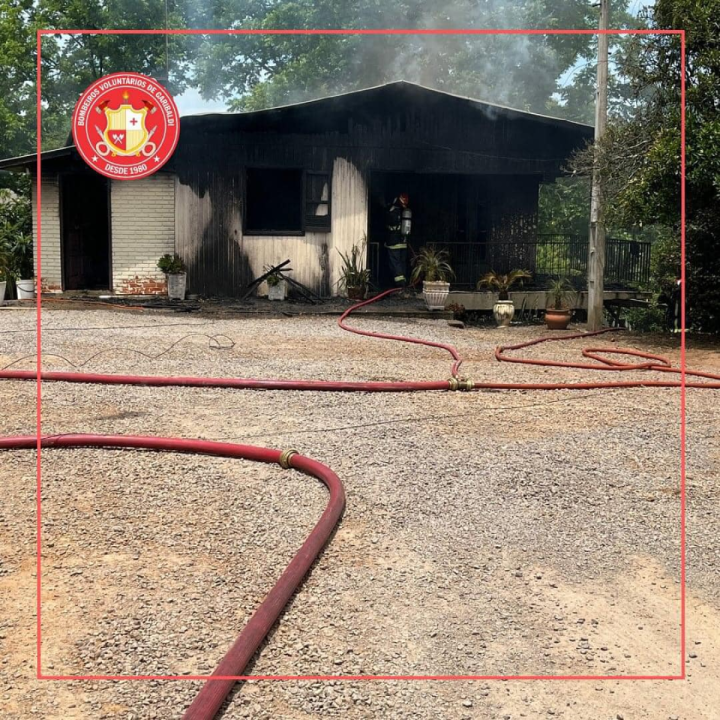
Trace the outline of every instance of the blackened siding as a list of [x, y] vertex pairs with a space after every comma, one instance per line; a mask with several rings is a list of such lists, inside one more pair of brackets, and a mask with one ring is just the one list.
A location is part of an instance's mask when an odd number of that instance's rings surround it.
[[[538, 182], [556, 177], [574, 149], [583, 146], [591, 131], [588, 127], [557, 123], [515, 112], [471, 105], [464, 100], [408, 86], [395, 85], [318, 103], [247, 114], [184, 117], [180, 142], [169, 167], [177, 174], [176, 242], [179, 253], [187, 260], [190, 292], [235, 296], [262, 269], [258, 258], [292, 259], [296, 278], [323, 294], [333, 293], [338, 249], [346, 252], [368, 226], [357, 219], [358, 207], [362, 210], [373, 173], [412, 173], [429, 179], [429, 175], [462, 175], [463, 192], [446, 192], [448, 203], [462, 203], [464, 237], [495, 245], [536, 231]], [[348, 227], [334, 217], [341, 209], [333, 207], [333, 233], [309, 233], [301, 238], [242, 237], [245, 168], [249, 166], [291, 168], [330, 173], [340, 165], [351, 169], [349, 185], [341, 190], [350, 197], [352, 221]], [[442, 227], [458, 239], [459, 227]], [[438, 178], [438, 202], [442, 201], [443, 180]], [[334, 243], [335, 235], [344, 237], [341, 244]], [[432, 207], [425, 212], [432, 220]]]

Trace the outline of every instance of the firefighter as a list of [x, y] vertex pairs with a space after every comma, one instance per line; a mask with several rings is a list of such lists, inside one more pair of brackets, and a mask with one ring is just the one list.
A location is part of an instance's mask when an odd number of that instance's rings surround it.
[[407, 269], [407, 243], [410, 232], [412, 215], [409, 206], [409, 198], [407, 192], [402, 192], [391, 204], [387, 210], [387, 235], [386, 248], [395, 287], [404, 288], [407, 283], [406, 273]]

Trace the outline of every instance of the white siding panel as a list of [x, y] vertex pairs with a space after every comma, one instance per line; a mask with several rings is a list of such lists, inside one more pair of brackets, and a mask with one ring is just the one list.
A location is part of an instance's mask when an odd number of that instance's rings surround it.
[[[41, 237], [42, 255], [41, 259], [42, 287], [43, 291], [60, 291], [62, 283], [61, 254], [60, 209], [59, 177], [56, 173], [43, 173], [41, 188]], [[37, 247], [37, 184], [33, 181], [32, 192], [33, 244], [35, 271], [37, 277], [37, 260], [38, 256]]]
[[360, 246], [367, 231], [368, 221], [368, 195], [366, 181], [361, 172], [350, 162], [342, 158], [336, 158], [334, 164], [332, 190], [332, 250], [330, 254], [330, 275], [334, 291], [340, 275], [341, 261], [338, 250], [344, 253], [349, 253], [354, 244]]

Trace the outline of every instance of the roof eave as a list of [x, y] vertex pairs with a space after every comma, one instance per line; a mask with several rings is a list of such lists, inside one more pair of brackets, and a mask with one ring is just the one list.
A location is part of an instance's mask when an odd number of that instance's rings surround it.
[[[13, 169], [33, 166], [37, 161], [37, 153], [34, 153], [12, 158], [0, 159], [0, 169]], [[75, 148], [73, 145], [46, 151], [40, 154], [41, 161], [53, 159], [59, 157], [71, 155]]]

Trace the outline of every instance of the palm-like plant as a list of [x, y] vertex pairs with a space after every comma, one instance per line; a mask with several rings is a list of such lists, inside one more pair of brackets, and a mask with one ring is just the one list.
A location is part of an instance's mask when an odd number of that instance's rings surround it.
[[574, 292], [574, 288], [567, 278], [563, 276], [551, 280], [548, 286], [548, 294], [552, 299], [553, 303], [552, 307], [556, 310], [563, 310], [569, 295]]
[[500, 300], [507, 300], [509, 296], [508, 294], [511, 287], [516, 283], [522, 284], [523, 280], [532, 278], [531, 272], [521, 269], [516, 269], [506, 274], [502, 274], [491, 271], [485, 274], [477, 283], [477, 289], [487, 288], [498, 291]]
[[449, 253], [445, 250], [438, 250], [431, 246], [425, 246], [414, 256], [412, 262], [414, 267], [411, 276], [411, 281], [414, 286], [421, 278], [428, 282], [446, 282], [450, 279], [455, 277], [455, 273], [449, 263]]
[[360, 245], [354, 244], [348, 253], [344, 253], [338, 249], [342, 262], [338, 284], [340, 288], [363, 288], [368, 285], [370, 278], [370, 269], [365, 266], [365, 253], [366, 239], [364, 235]]

